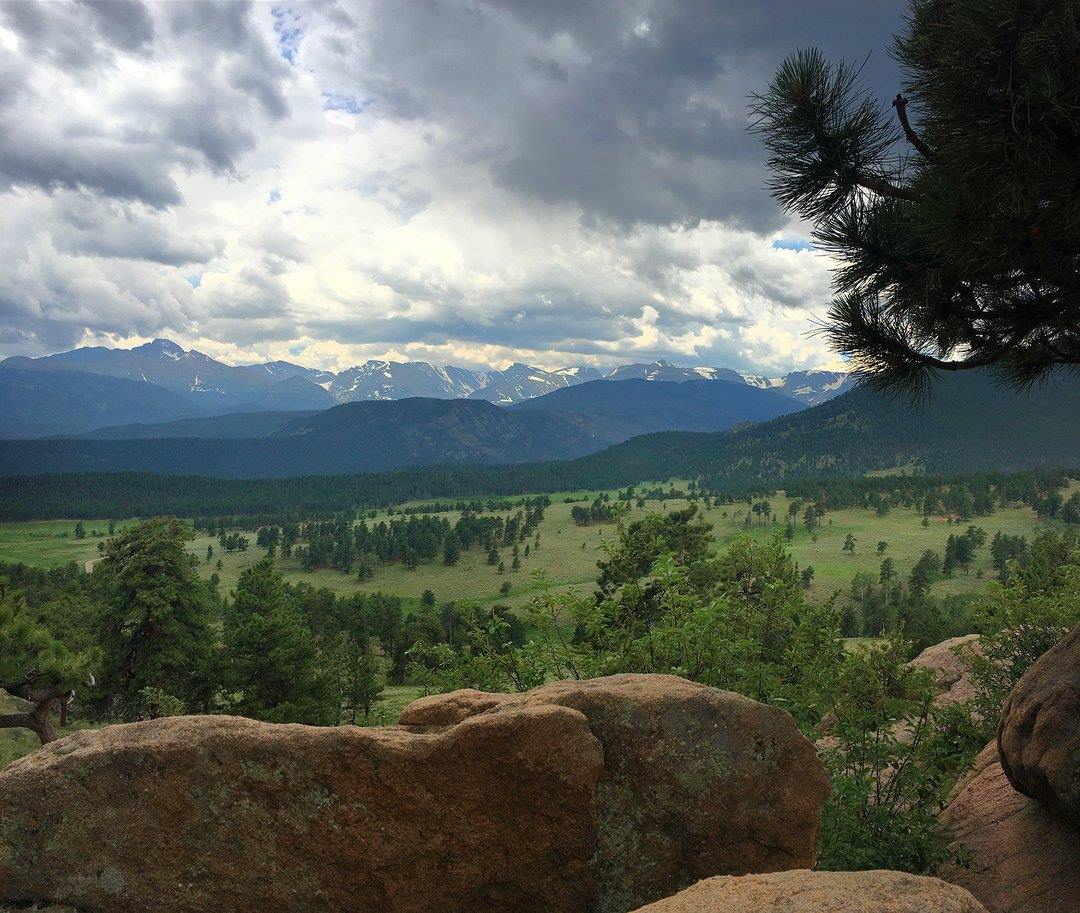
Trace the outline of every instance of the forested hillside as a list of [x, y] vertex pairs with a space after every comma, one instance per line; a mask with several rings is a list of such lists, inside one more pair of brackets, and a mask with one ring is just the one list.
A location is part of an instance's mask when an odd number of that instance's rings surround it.
[[157, 423], [138, 423], [108, 426], [95, 429], [73, 437], [108, 440], [132, 440], [154, 438], [203, 438], [234, 439], [263, 437], [279, 431], [286, 422], [304, 419], [315, 415], [317, 410], [283, 410], [275, 411], [243, 412], [177, 420]]
[[1018, 394], [1001, 387], [986, 373], [943, 376], [928, 402], [915, 406], [903, 398], [891, 398], [863, 387], [814, 408], [724, 435], [654, 435], [617, 446], [604, 453], [615, 462], [645, 470], [649, 465], [672, 468], [675, 475], [703, 476], [717, 487], [822, 475], [851, 474], [914, 465], [933, 472], [1000, 470], [1076, 464], [1080, 459], [1080, 378], [1063, 372], [1046, 384]]
[[500, 464], [572, 457], [598, 450], [618, 439], [599, 434], [582, 416], [543, 414], [520, 416], [484, 401], [419, 399], [349, 403], [287, 422], [275, 435], [240, 439], [178, 438], [25, 440], [0, 442], [0, 471], [7, 476], [29, 472], [108, 471], [140, 471], [167, 474], [189, 473], [220, 477], [276, 477], [390, 470], [397, 467], [449, 463]]
[[[268, 513], [294, 509], [334, 510], [350, 506], [388, 504], [414, 498], [498, 495], [623, 486], [647, 479], [699, 476], [710, 489], [721, 492], [777, 487], [786, 481], [914, 466], [933, 473], [1080, 465], [1080, 380], [1065, 374], [1052, 384], [1018, 395], [998, 388], [986, 374], [947, 377], [921, 410], [861, 388], [815, 408], [742, 429], [718, 434], [667, 432], [643, 436], [578, 459], [514, 465], [429, 466], [376, 473], [299, 478], [226, 480], [186, 475], [183, 466], [207, 441], [185, 442], [147, 441], [175, 462], [174, 474], [88, 473], [0, 478], [0, 516], [8, 518], [79, 516], [94, 517], [139, 516], [157, 513], [194, 514]], [[34, 467], [33, 442], [0, 443], [6, 466]], [[281, 439], [283, 455], [292, 446], [306, 453], [319, 450], [319, 437], [299, 435]], [[237, 467], [245, 465], [247, 441], [219, 442]], [[390, 447], [374, 433], [358, 440], [373, 447]], [[539, 415], [527, 417], [530, 426], [541, 420]], [[120, 442], [77, 442], [105, 446]]]
[[773, 391], [719, 380], [672, 382], [631, 379], [621, 381], [597, 380], [566, 388], [509, 406], [512, 411], [533, 413], [540, 412], [573, 413], [587, 416], [595, 427], [620, 439], [666, 430], [711, 431], [725, 430], [745, 422], [760, 422], [797, 411], [804, 407], [797, 399]]

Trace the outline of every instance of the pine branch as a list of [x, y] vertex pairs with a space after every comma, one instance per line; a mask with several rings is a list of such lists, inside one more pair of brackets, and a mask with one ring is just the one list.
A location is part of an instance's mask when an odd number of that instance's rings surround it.
[[897, 110], [897, 115], [906, 138], [925, 158], [932, 160], [936, 157], [934, 152], [918, 135], [912, 127], [907, 116], [907, 110], [908, 100], [899, 92], [891, 104]]

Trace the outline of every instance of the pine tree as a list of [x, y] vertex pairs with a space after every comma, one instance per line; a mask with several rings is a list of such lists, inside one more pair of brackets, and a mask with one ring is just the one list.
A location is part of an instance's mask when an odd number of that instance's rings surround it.
[[460, 558], [461, 545], [459, 536], [454, 532], [452, 532], [445, 537], [443, 548], [443, 563], [447, 566], [452, 566], [457, 563]]
[[[882, 388], [924, 393], [935, 370], [966, 370], [990, 365], [1014, 383], [1029, 383], [1058, 365], [1080, 365], [1080, 211], [1076, 204], [1080, 175], [1080, 11], [1075, 0], [982, 0], [978, 3], [932, 0], [912, 0], [906, 26], [892, 48], [905, 73], [904, 92], [893, 99], [891, 113], [861, 89], [858, 68], [828, 62], [818, 50], [802, 50], [789, 57], [751, 109], [766, 145], [774, 195], [789, 211], [817, 223], [816, 241], [839, 260], [828, 331], [832, 344]], [[909, 103], [919, 123], [909, 120]]]
[[369, 719], [376, 703], [380, 698], [384, 689], [379, 676], [378, 664], [375, 659], [366, 649], [364, 644], [350, 637], [345, 636], [338, 657], [340, 665], [338, 672], [341, 692], [341, 705], [345, 721], [353, 725], [357, 723], [358, 713], [365, 719]]
[[322, 666], [314, 637], [285, 589], [282, 578], [269, 560], [264, 558], [241, 574], [235, 590], [235, 600], [225, 613], [223, 637], [222, 663], [225, 671], [229, 708], [233, 713], [273, 722], [296, 722], [323, 724], [337, 722], [331, 683]]
[[193, 535], [178, 519], [159, 518], [138, 525], [111, 539], [94, 574], [103, 580], [102, 597], [95, 622], [101, 649], [94, 704], [107, 717], [131, 718], [137, 715], [140, 690], [151, 687], [184, 702], [190, 709], [205, 705], [208, 699], [213, 635], [210, 625], [211, 598], [206, 585], [195, 575], [195, 559], [184, 548]]
[[59, 735], [50, 715], [68, 699], [73, 689], [84, 684], [87, 677], [85, 657], [71, 651], [44, 626], [32, 618], [22, 597], [5, 589], [4, 582], [0, 578], [0, 687], [12, 695], [30, 702], [29, 711], [0, 714], [0, 728], [23, 727], [34, 732], [42, 744], [52, 741]]

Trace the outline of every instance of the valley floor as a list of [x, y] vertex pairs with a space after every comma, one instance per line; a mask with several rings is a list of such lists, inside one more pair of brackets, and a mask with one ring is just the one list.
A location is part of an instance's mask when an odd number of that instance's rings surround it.
[[[461, 600], [523, 608], [542, 590], [589, 592], [593, 588], [597, 560], [603, 557], [605, 543], [615, 532], [613, 523], [577, 527], [570, 515], [573, 507], [593, 499], [598, 492], [564, 492], [554, 497], [539, 528], [540, 547], [531, 549], [517, 572], [510, 570], [509, 549], [503, 550], [508, 568], [501, 575], [478, 546], [463, 553], [457, 565], [447, 568], [440, 560], [409, 570], [398, 563], [378, 566], [371, 581], [330, 569], [305, 572], [295, 559], [277, 558], [277, 566], [288, 581], [329, 588], [338, 594], [382, 591], [418, 601], [427, 589], [441, 602]], [[785, 544], [801, 567], [813, 566], [815, 573], [808, 595], [822, 601], [839, 591], [844, 600], [857, 573], [868, 574], [877, 579], [883, 557], [877, 545], [883, 541], [900, 578], [905, 578], [922, 552], [928, 549], [944, 554], [946, 538], [967, 528], [968, 522], [950, 523], [946, 517], [931, 517], [924, 528], [922, 514], [912, 509], [893, 509], [883, 517], [863, 508], [827, 512], [820, 528], [811, 534], [799, 522], [793, 540]], [[85, 538], [75, 538], [76, 520], [0, 524], [0, 560], [53, 568], [73, 561], [89, 571], [100, 557], [98, 545], [108, 537], [108, 522], [84, 520]], [[790, 500], [779, 495], [771, 499], [775, 520], [746, 522], [747, 504], [721, 504], [706, 510], [699, 500], [699, 511], [713, 527], [715, 550], [722, 551], [741, 535], [763, 540], [782, 533]], [[188, 545], [204, 578], [218, 571], [221, 591], [228, 594], [243, 571], [264, 557], [265, 550], [255, 546], [254, 533], [247, 533], [252, 543], [247, 551], [223, 552], [216, 539], [201, 535]], [[1054, 524], [1039, 520], [1029, 506], [1013, 506], [970, 521], [985, 530], [989, 539], [999, 532], [1031, 538]], [[978, 550], [972, 566], [932, 585], [932, 592], [939, 595], [981, 591], [994, 576], [988, 545]], [[387, 686], [373, 716], [377, 722], [393, 722], [403, 707], [421, 693], [417, 686]], [[24, 730], [0, 730], [0, 767], [36, 747], [36, 737]], [[629, 518], [684, 509], [690, 503], [684, 499], [648, 500], [644, 508], [632, 507]], [[0, 692], [0, 713], [16, 707], [13, 701]], [[849, 534], [855, 538], [854, 554], [846, 554], [842, 545]], [[459, 519], [457, 511], [441, 514], [452, 523]], [[511, 584], [509, 595], [499, 593], [504, 581]], [[212, 561], [206, 561], [207, 546], [214, 546]], [[1065, 496], [1080, 488], [1074, 481]]]
[[[590, 590], [606, 539], [614, 533], [613, 523], [576, 526], [570, 517], [573, 505], [594, 498], [598, 492], [566, 492], [553, 496], [539, 530], [541, 545], [522, 558], [522, 569], [499, 574], [478, 547], [462, 553], [459, 563], [449, 568], [439, 560], [410, 570], [397, 563], [376, 566], [374, 578], [361, 582], [356, 575], [328, 569], [305, 572], [295, 559], [277, 558], [277, 567], [290, 582], [305, 582], [343, 594], [380, 591], [417, 599], [428, 589], [441, 601], [468, 599], [478, 603], [523, 606], [544, 586], [557, 590]], [[838, 590], [846, 592], [857, 572], [878, 576], [883, 556], [891, 557], [898, 575], [904, 578], [926, 548], [943, 554], [948, 536], [974, 525], [983, 528], [991, 540], [997, 532], [1030, 537], [1048, 527], [1028, 506], [1015, 506], [963, 523], [950, 524], [946, 517], [931, 517], [925, 529], [919, 511], [895, 508], [882, 518], [864, 508], [827, 512], [820, 528], [811, 534], [798, 522], [793, 541], [785, 543], [800, 566], [815, 568], [809, 594], [824, 600]], [[74, 561], [88, 568], [99, 557], [98, 544], [107, 537], [107, 522], [85, 521], [86, 539], [74, 538], [75, 519], [67, 520], [0, 524], [0, 559], [47, 567]], [[699, 513], [712, 525], [716, 550], [721, 551], [741, 535], [763, 540], [782, 532], [790, 500], [780, 495], [771, 499], [775, 520], [762, 522], [757, 516], [749, 528], [745, 525], [747, 505], [723, 504], [706, 511], [699, 500]], [[200, 573], [209, 578], [221, 559], [220, 584], [223, 593], [234, 587], [241, 572], [265, 556], [265, 550], [255, 546], [253, 533], [248, 551], [223, 552], [214, 537], [200, 536], [190, 543], [190, 551], [200, 559]], [[981, 548], [971, 567], [933, 585], [932, 592], [938, 595], [978, 591], [994, 576], [988, 547]], [[677, 511], [689, 506], [685, 499], [649, 500], [643, 508], [632, 507], [629, 520], [653, 512]], [[854, 554], [844, 553], [843, 542], [849, 533], [856, 539]], [[500, 585], [508, 581], [512, 585], [509, 596], [500, 595]], [[458, 511], [439, 514], [453, 523], [459, 518]], [[213, 561], [205, 562], [208, 544], [214, 547]], [[879, 541], [888, 544], [882, 555], [876, 550]], [[544, 572], [544, 584], [534, 577], [536, 571]], [[1075, 481], [1065, 495], [1080, 488]]]

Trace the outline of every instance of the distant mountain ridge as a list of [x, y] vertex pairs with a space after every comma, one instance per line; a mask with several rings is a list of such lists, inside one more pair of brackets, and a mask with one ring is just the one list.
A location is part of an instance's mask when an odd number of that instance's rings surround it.
[[[324, 374], [282, 362], [258, 366], [228, 366], [196, 350], [185, 350], [170, 340], [156, 339], [151, 342], [129, 349], [86, 347], [39, 358], [16, 356], [0, 361], [0, 370], [45, 371], [53, 373], [78, 372], [149, 384], [182, 396], [195, 413], [225, 412], [238, 410], [327, 408], [335, 404], [334, 397], [309, 377]], [[81, 377], [73, 379], [73, 388], [81, 382]]]
[[[483, 401], [464, 399], [409, 398], [401, 400], [345, 403], [319, 412], [286, 417], [277, 427], [256, 437], [195, 437], [185, 434], [182, 421], [176, 437], [166, 438], [149, 433], [130, 439], [76, 437], [35, 440], [0, 441], [0, 475], [33, 472], [98, 471], [107, 472], [130, 471], [170, 474], [190, 473], [225, 478], [271, 478], [378, 471], [438, 464], [501, 464], [572, 458], [603, 449], [614, 440], [595, 430], [586, 417], [543, 412], [526, 416]], [[222, 418], [195, 423], [204, 427]]]
[[[589, 366], [566, 367], [551, 371], [516, 362], [504, 370], [476, 370], [450, 365], [441, 367], [423, 362], [372, 361], [335, 373], [283, 361], [229, 366], [195, 350], [187, 350], [168, 339], [157, 339], [131, 349], [85, 347], [43, 357], [14, 356], [0, 362], [0, 371], [81, 372], [157, 386], [183, 397], [187, 411], [174, 414], [220, 414], [239, 411], [322, 409], [346, 402], [424, 397], [446, 399], [480, 399], [506, 406], [590, 381], [637, 379], [656, 381], [716, 380], [768, 389], [792, 398], [803, 406], [814, 405], [846, 390], [852, 383], [845, 373], [820, 371], [794, 372], [774, 379], [712, 367], [677, 367], [665, 361], [620, 366], [606, 373]], [[160, 421], [158, 414], [141, 414], [133, 406], [128, 415], [106, 415], [106, 423]], [[58, 428], [43, 415], [41, 424], [53, 430], [44, 433], [77, 433], [87, 426]], [[72, 381], [72, 396], [79, 399], [78, 382]], [[4, 437], [16, 436], [8, 429], [0, 429]], [[96, 403], [85, 406], [90, 414], [98, 407]]]
[[[787, 481], [901, 468], [945, 475], [1048, 467], [1080, 472], [1080, 377], [1061, 371], [1055, 379], [1021, 394], [999, 387], [986, 371], [941, 376], [929, 401], [918, 408], [863, 386], [820, 406], [720, 433], [669, 431], [642, 435], [577, 459], [531, 463], [403, 467], [387, 473], [288, 478], [289, 472], [258, 482], [243, 477], [266, 441], [150, 440], [158, 469], [143, 468], [143, 474], [106, 471], [109, 454], [122, 453], [130, 441], [0, 441], [0, 516], [11, 519], [138, 516], [168, 513], [182, 516], [269, 513], [298, 508], [335, 510], [413, 500], [610, 489], [653, 479], [699, 478], [718, 491], [739, 494], [785, 486]], [[282, 460], [308, 452], [348, 454], [357, 448], [311, 434], [295, 434], [277, 443]], [[441, 405], [483, 407], [497, 415], [535, 422], [545, 421], [544, 411], [524, 416], [527, 406], [505, 409], [469, 402]], [[209, 442], [221, 469], [234, 480], [197, 476]], [[359, 407], [396, 408], [397, 403], [367, 403]]]
[[[591, 437], [606, 445], [656, 431], [722, 431], [747, 422], [762, 421], [799, 411], [800, 403], [780, 393], [739, 384], [699, 380], [678, 384], [669, 381], [651, 382], [639, 378], [630, 380], [592, 380], [506, 406], [511, 412], [555, 414], [581, 429], [588, 428]], [[282, 433], [293, 433], [294, 426], [326, 428], [340, 423], [346, 414], [338, 406], [322, 412], [300, 411], [242, 412], [158, 422], [137, 422], [54, 436], [68, 440], [139, 440], [170, 438], [198, 438], [222, 440], [275, 437]], [[387, 406], [380, 414], [392, 427], [417, 411], [419, 399], [369, 400], [364, 403], [381, 403]], [[298, 466], [296, 472], [306, 471], [306, 467]], [[435, 404], [444, 400], [429, 398]], [[358, 437], [353, 443], [366, 443]]]
[[0, 371], [0, 438], [28, 438], [85, 432], [99, 427], [137, 421], [156, 423], [196, 415], [197, 410], [186, 397], [157, 385], [127, 379], [84, 373], [76, 375], [69, 371], [24, 370], [10, 367]]
[[512, 412], [571, 414], [584, 416], [613, 440], [625, 440], [639, 435], [671, 430], [710, 432], [723, 431], [744, 423], [766, 421], [801, 410], [802, 405], [790, 397], [771, 390], [763, 390], [741, 383], [698, 379], [681, 382], [663, 381], [651, 382], [641, 377], [622, 380], [596, 380], [561, 389], [537, 398], [522, 401], [507, 407]]

